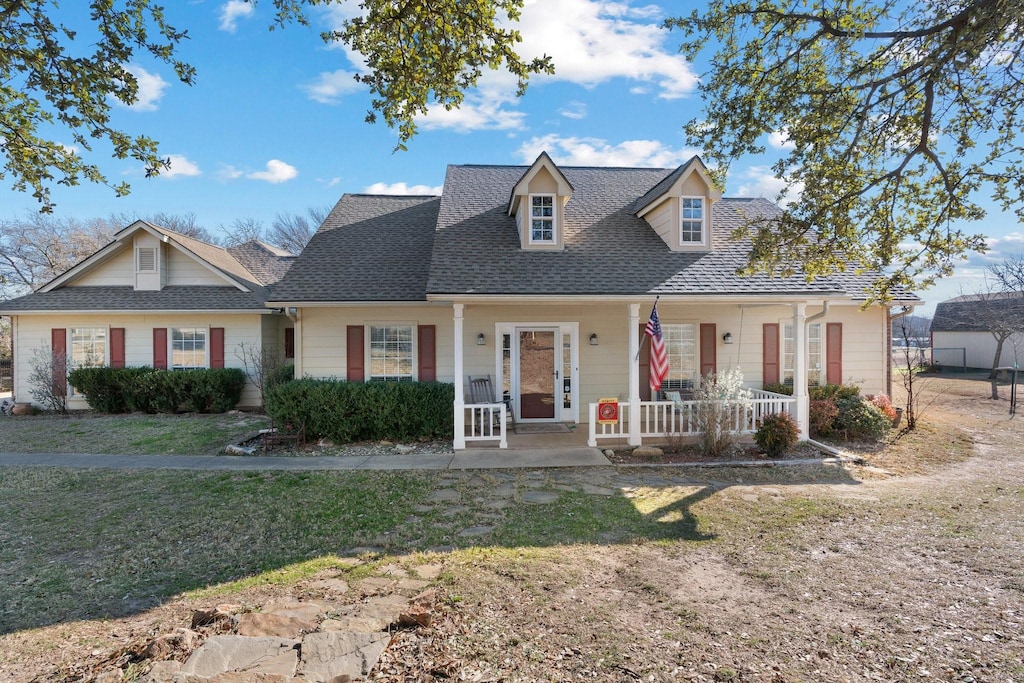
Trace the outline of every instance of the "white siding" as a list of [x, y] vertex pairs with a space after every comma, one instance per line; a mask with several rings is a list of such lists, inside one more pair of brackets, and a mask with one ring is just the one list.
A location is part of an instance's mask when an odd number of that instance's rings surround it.
[[[253, 314], [226, 314], [101, 315], [28, 315], [18, 316], [15, 365], [15, 400], [28, 403], [31, 399], [30, 388], [27, 383], [33, 352], [40, 347], [50, 345], [52, 328], [95, 327], [125, 327], [125, 360], [127, 366], [150, 366], [153, 360], [153, 329], [179, 327], [225, 327], [225, 366], [244, 369], [244, 364], [236, 352], [240, 343], [260, 345], [264, 315]], [[240, 405], [254, 406], [259, 404], [258, 393], [253, 385], [247, 383]], [[69, 403], [71, 408], [87, 408], [85, 400], [76, 398]]]
[[[954, 368], [962, 367], [965, 361], [967, 368], [992, 369], [996, 348], [996, 341], [990, 332], [949, 332], [935, 331], [932, 340], [934, 360], [945, 367]], [[997, 366], [1001, 367], [1024, 366], [1024, 335], [1014, 335], [1004, 342], [1001, 355]]]
[[227, 283], [224, 278], [216, 274], [190, 256], [181, 252], [177, 248], [168, 247], [164, 252], [165, 260], [166, 278], [165, 282], [166, 286], [185, 285], [204, 285], [223, 286]]
[[134, 254], [132, 246], [128, 244], [112, 257], [72, 282], [67, 286], [134, 286]]

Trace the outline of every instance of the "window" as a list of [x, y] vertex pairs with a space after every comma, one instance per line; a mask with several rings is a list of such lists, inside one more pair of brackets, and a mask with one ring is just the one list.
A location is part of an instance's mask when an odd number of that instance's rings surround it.
[[70, 360], [73, 368], [84, 367], [101, 366], [106, 364], [107, 334], [106, 328], [70, 328]]
[[[822, 340], [820, 323], [810, 323], [808, 327], [807, 344], [808, 376], [808, 386], [814, 386], [823, 384], [824, 376], [822, 369]], [[794, 382], [794, 346], [793, 327], [791, 322], [782, 324], [784, 341], [783, 345], [782, 372], [782, 382], [791, 387]]]
[[154, 247], [139, 247], [137, 250], [137, 272], [157, 272], [157, 249]]
[[704, 219], [704, 198], [698, 197], [682, 197], [681, 202], [681, 213], [680, 240], [682, 244], [693, 243], [700, 243], [704, 241], [703, 235]]
[[694, 381], [697, 376], [697, 359], [696, 324], [692, 323], [685, 324], [670, 324], [662, 326], [664, 340], [669, 363], [669, 373], [662, 385], [662, 391], [692, 391], [694, 387]]
[[170, 368], [177, 370], [207, 368], [207, 328], [172, 328], [171, 333], [171, 357]]
[[530, 234], [530, 243], [544, 243], [551, 244], [555, 243], [555, 195], [530, 195], [530, 217], [531, 221]]
[[413, 381], [415, 364], [413, 342], [415, 329], [410, 325], [390, 325], [386, 326], [370, 326], [369, 331], [370, 338], [369, 349], [369, 381]]

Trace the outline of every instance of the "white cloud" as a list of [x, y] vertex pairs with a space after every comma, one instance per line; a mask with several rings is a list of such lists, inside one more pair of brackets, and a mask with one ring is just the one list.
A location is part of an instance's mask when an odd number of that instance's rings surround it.
[[674, 149], [657, 140], [629, 140], [616, 144], [610, 144], [606, 140], [595, 138], [565, 137], [550, 134], [545, 136], [532, 138], [520, 146], [518, 153], [523, 163], [532, 163], [542, 151], [546, 151], [557, 164], [567, 165], [590, 166], [656, 167], [661, 168], [676, 167], [700, 152], [684, 147]]
[[442, 186], [413, 185], [408, 185], [404, 182], [393, 183], [389, 184], [378, 182], [364, 188], [364, 194], [410, 195], [441, 195]]
[[776, 149], [795, 149], [795, 144], [789, 140], [788, 132], [785, 128], [781, 130], [772, 132], [769, 136], [769, 142], [770, 146]]
[[800, 199], [804, 187], [803, 183], [797, 183], [789, 188], [786, 195], [780, 198], [779, 194], [787, 188], [787, 184], [774, 176], [770, 168], [763, 166], [752, 166], [739, 176], [744, 181], [735, 192], [728, 194], [739, 197], [761, 197], [777, 203], [784, 207]]
[[221, 164], [217, 174], [220, 179], [225, 180], [232, 180], [243, 176], [244, 172], [229, 164]]
[[160, 177], [164, 178], [185, 177], [196, 176], [201, 175], [201, 171], [197, 165], [182, 155], [172, 154], [168, 156], [170, 163], [170, 167], [160, 172]]
[[361, 90], [363, 86], [355, 79], [355, 72], [343, 70], [338, 70], [331, 72], [321, 72], [315, 81], [302, 87], [311, 99], [326, 104], [337, 104], [343, 95]]
[[135, 77], [137, 85], [136, 101], [127, 108], [137, 111], [155, 111], [158, 103], [169, 84], [158, 74], [150, 73], [140, 66], [131, 64], [124, 68]]
[[239, 19], [251, 17], [254, 13], [255, 9], [253, 4], [244, 0], [228, 0], [221, 8], [219, 29], [223, 31], [234, 33], [237, 28], [238, 21]]
[[298, 170], [293, 166], [277, 159], [272, 159], [267, 162], [265, 171], [254, 172], [246, 174], [246, 178], [265, 181], [274, 184], [279, 184], [295, 178], [298, 174]]
[[564, 117], [576, 120], [586, 118], [588, 111], [586, 103], [578, 101], [571, 101], [561, 108], [558, 113]]
[[447, 110], [442, 107], [434, 107], [425, 116], [417, 117], [417, 124], [426, 130], [449, 129], [466, 133], [477, 130], [522, 130], [525, 126], [526, 113], [505, 107], [515, 102], [514, 89], [506, 90], [489, 83], [467, 94], [463, 103], [459, 108]]

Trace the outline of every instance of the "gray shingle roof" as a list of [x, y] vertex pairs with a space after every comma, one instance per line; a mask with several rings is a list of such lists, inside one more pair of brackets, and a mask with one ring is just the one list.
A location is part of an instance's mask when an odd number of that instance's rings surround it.
[[114, 311], [179, 310], [186, 311], [217, 310], [264, 310], [262, 294], [245, 292], [229, 286], [170, 286], [158, 291], [136, 291], [130, 286], [72, 286], [58, 288], [48, 292], [37, 292], [7, 301], [0, 302], [0, 314], [15, 314], [31, 311], [71, 311], [75, 310]]
[[932, 332], [941, 331], [982, 331], [987, 332], [993, 327], [993, 323], [999, 324], [1001, 320], [1007, 318], [1024, 322], [1024, 293], [1009, 292], [986, 295], [963, 295], [937, 304], [930, 328]]
[[239, 245], [228, 247], [226, 251], [265, 286], [271, 285], [281, 280], [297, 257], [290, 253], [258, 240], [252, 240]]
[[424, 301], [432, 244], [440, 199], [433, 196], [394, 196], [347, 194], [342, 197], [304, 250], [281, 281], [273, 287], [270, 300], [280, 302], [323, 301]]

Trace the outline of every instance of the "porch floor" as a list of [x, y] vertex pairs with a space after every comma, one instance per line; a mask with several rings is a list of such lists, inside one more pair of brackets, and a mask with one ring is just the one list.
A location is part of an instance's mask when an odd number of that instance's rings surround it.
[[[579, 424], [567, 423], [568, 432], [518, 433], [510, 426], [507, 436], [508, 450], [558, 449], [587, 448], [588, 434], [588, 428], [586, 424]], [[497, 441], [475, 442], [467, 443], [467, 450], [500, 450]], [[593, 450], [601, 451], [605, 448], [614, 448], [626, 445], [626, 438], [602, 440], [598, 448]]]

